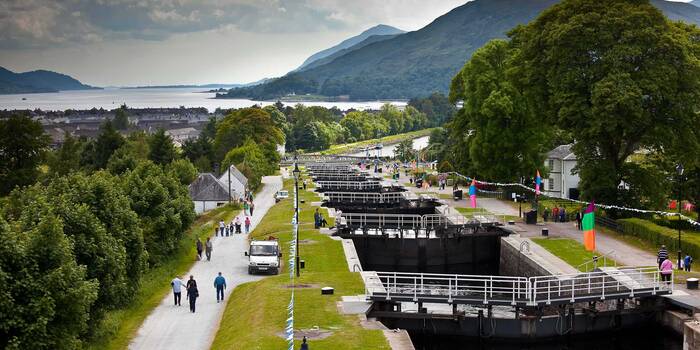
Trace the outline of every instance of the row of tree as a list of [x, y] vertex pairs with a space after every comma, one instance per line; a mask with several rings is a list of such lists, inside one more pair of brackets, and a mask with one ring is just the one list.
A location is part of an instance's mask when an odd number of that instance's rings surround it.
[[510, 40], [493, 40], [478, 50], [453, 79], [450, 94], [451, 102], [463, 101], [463, 107], [446, 127], [432, 134], [428, 152], [436, 159], [445, 159], [459, 171], [484, 179], [509, 182], [532, 177], [538, 168], [542, 171], [545, 152], [560, 144], [572, 142], [578, 165], [576, 169], [581, 179], [579, 186], [583, 198], [606, 203], [660, 208], [675, 189], [675, 164], [682, 163], [686, 169], [683, 194], [700, 201], [700, 114], [700, 31], [697, 27], [667, 20], [662, 13], [647, 1], [626, 0], [612, 3], [593, 0], [567, 0], [551, 7], [530, 24], [517, 27], [509, 33]]
[[3, 286], [0, 310], [0, 348], [70, 349], [80, 347], [81, 342], [91, 336], [107, 311], [127, 305], [137, 293], [143, 274], [150, 268], [162, 264], [174, 253], [183, 234], [194, 220], [195, 214], [186, 186], [196, 177], [196, 169], [187, 159], [179, 159], [171, 140], [162, 130], [153, 135], [134, 133], [126, 138], [116, 132], [110, 121], [104, 124], [96, 140], [77, 139], [67, 135], [64, 144], [54, 152], [46, 149], [47, 140], [38, 123], [26, 117], [15, 116], [0, 121], [0, 157], [4, 157], [2, 172], [3, 191], [10, 194], [0, 200], [0, 282]]

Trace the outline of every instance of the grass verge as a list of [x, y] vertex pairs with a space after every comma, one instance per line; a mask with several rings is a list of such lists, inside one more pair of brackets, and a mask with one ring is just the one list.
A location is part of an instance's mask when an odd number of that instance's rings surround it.
[[370, 145], [381, 143], [385, 145], [390, 144], [395, 144], [408, 139], [413, 139], [425, 136], [429, 136], [434, 129], [435, 128], [425, 129], [411, 132], [387, 136], [380, 138], [360, 141], [352, 143], [333, 145], [327, 150], [319, 152], [322, 154], [326, 154], [331, 155], [345, 153], [359, 152], [361, 148]]
[[[365, 292], [360, 274], [349, 272], [341, 244], [313, 228], [313, 213], [315, 209], [310, 203], [318, 200], [316, 194], [308, 191], [300, 191], [300, 258], [306, 262], [306, 268], [301, 271], [301, 277], [295, 280], [295, 285], [306, 286], [295, 290], [295, 330], [304, 330], [316, 327], [333, 333], [325, 339], [310, 339], [310, 348], [339, 350], [362, 349], [390, 349], [381, 330], [369, 330], [362, 328], [357, 315], [341, 315], [336, 308], [343, 295], [356, 295]], [[240, 285], [232, 292], [212, 347], [214, 349], [286, 349], [286, 342], [283, 337], [288, 304], [291, 293], [289, 275], [284, 262], [284, 269], [279, 275]], [[252, 233], [253, 237], [276, 236], [280, 241], [286, 258], [292, 236], [293, 197], [284, 200], [273, 206]], [[335, 295], [321, 295], [320, 287], [330, 286], [335, 288]], [[287, 180], [284, 185], [285, 189], [292, 191], [294, 182]]]
[[151, 269], [142, 277], [140, 287], [132, 303], [126, 308], [109, 311], [99, 326], [93, 340], [87, 344], [87, 349], [126, 349], [141, 325], [149, 314], [159, 305], [163, 298], [170, 290], [170, 280], [175, 276], [185, 274], [195, 262], [194, 258], [196, 254], [195, 243], [197, 236], [204, 239], [213, 234], [214, 224], [221, 219], [227, 222], [240, 211], [240, 207], [236, 205], [227, 205], [204, 214], [196, 220], [180, 242], [177, 250], [171, 259], [163, 265]]
[[[544, 248], [548, 251], [566, 262], [570, 265], [576, 268], [585, 263], [593, 259], [593, 256], [601, 256], [600, 252], [590, 252], [585, 249], [584, 245], [573, 239], [565, 238], [541, 238], [532, 238], [533, 241]], [[608, 265], [615, 265], [614, 260], [608, 258]], [[592, 270], [593, 266], [591, 263], [587, 270]], [[601, 259], [599, 265], [602, 266], [603, 262]]]

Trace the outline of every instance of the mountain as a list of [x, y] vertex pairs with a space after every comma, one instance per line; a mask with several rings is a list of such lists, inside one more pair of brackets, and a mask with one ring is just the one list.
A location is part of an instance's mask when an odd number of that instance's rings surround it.
[[391, 26], [380, 24], [364, 31], [358, 35], [345, 40], [338, 44], [330, 48], [326, 49], [314, 54], [305, 60], [297, 70], [301, 70], [313, 62], [332, 55], [337, 52], [352, 47], [370, 37], [379, 35], [379, 36], [400, 34], [406, 32]]
[[689, 2], [688, 3], [695, 6], [700, 7], [700, 1], [698, 0], [693, 0]]
[[39, 70], [21, 73], [15, 73], [0, 66], [0, 94], [32, 93], [49, 92], [55, 92], [63, 90], [78, 90], [97, 89], [97, 88], [83, 84], [77, 80], [67, 75], [45, 70]]
[[316, 60], [309, 63], [305, 66], [298, 68], [297, 71], [301, 71], [306, 70], [326, 64], [331, 62], [335, 59], [344, 55], [350, 52], [361, 48], [373, 43], [390, 39], [395, 37], [400, 34], [394, 34], [390, 35], [373, 35], [354, 45], [348, 48], [337, 51], [334, 53], [325, 57]]
[[[272, 99], [289, 94], [318, 94], [328, 96], [349, 96], [351, 100], [402, 99], [428, 95], [433, 92], [447, 92], [452, 78], [476, 50], [492, 39], [505, 38], [508, 31], [517, 25], [527, 23], [534, 19], [545, 9], [558, 2], [558, 0], [474, 0], [452, 10], [419, 30], [398, 35], [386, 40], [370, 43], [333, 59], [329, 62], [296, 72], [291, 72], [282, 77], [254, 87], [233, 89], [216, 97], [225, 98], [245, 97], [257, 99]], [[695, 24], [700, 23], [700, 9], [688, 3], [652, 0], [653, 4], [662, 10], [669, 18]]]

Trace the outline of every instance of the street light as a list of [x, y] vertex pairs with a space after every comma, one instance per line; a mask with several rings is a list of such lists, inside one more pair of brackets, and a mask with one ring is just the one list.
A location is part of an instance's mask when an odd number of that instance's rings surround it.
[[[300, 224], [299, 221], [299, 212], [298, 189], [299, 189], [298, 182], [300, 175], [300, 171], [298, 167], [298, 158], [295, 153], [294, 162], [294, 170], [292, 171], [294, 179], [295, 185], [295, 220], [298, 228]], [[296, 239], [296, 276], [299, 277], [300, 275], [300, 262], [299, 253], [300, 249], [299, 244], [299, 231], [297, 228]]]
[[681, 206], [682, 199], [681, 196], [681, 185], [682, 177], [684, 170], [683, 165], [679, 163], [676, 167], [676, 172], [678, 176], [678, 199], [677, 203], [679, 220], [677, 224], [678, 228], [678, 254], [677, 269], [681, 269], [682, 252], [681, 249], [681, 219], [682, 221]]

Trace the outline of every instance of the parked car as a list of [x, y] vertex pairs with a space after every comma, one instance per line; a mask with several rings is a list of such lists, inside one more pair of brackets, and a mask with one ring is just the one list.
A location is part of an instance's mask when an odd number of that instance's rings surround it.
[[282, 200], [283, 199], [289, 198], [289, 192], [286, 190], [280, 190], [274, 195], [275, 201], [276, 202], [278, 202]]

